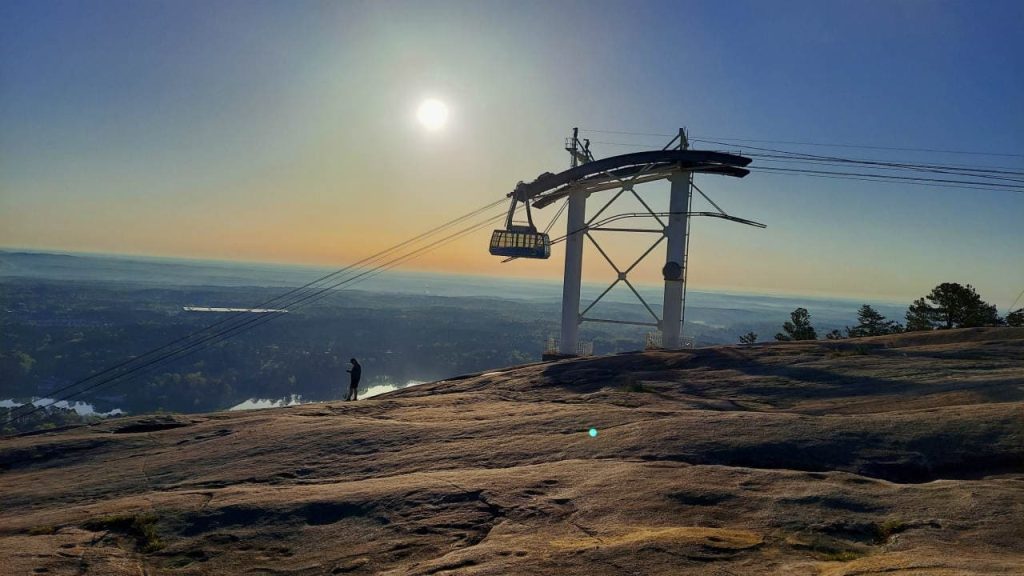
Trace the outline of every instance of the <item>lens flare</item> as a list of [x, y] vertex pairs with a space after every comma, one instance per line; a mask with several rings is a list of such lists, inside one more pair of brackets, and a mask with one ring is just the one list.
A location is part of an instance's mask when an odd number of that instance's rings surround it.
[[597, 437], [599, 431], [595, 428], [590, 428], [588, 433], [590, 437]]

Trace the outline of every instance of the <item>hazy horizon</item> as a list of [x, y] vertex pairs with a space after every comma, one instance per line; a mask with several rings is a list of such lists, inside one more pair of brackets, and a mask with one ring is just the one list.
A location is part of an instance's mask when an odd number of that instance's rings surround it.
[[[241, 269], [250, 268], [292, 269], [319, 275], [337, 270], [347, 264], [342, 264], [335, 268], [313, 264], [283, 262], [230, 260], [124, 253], [109, 253], [66, 250], [53, 250], [0, 246], [0, 254], [25, 254], [101, 258], [130, 261], [151, 261], [157, 263], [208, 266], [227, 266]], [[803, 293], [774, 291], [744, 291], [712, 286], [702, 286], [691, 283], [688, 292], [742, 297], [747, 296], [785, 300], [797, 300], [802, 299], [838, 302], [859, 302], [892, 306], [907, 306], [912, 300], [900, 297], [882, 298], [872, 295], [849, 293]], [[396, 268], [364, 281], [385, 280], [389, 277], [418, 276], [455, 279], [462, 278], [469, 280], [505, 284], [525, 284], [533, 286], [545, 286], [553, 289], [551, 298], [561, 298], [561, 280], [554, 278], [540, 278], [525, 276], [466, 274], [417, 268]], [[655, 282], [634, 282], [636, 286], [653, 291], [661, 290], [662, 284]], [[609, 282], [583, 281], [583, 287], [591, 290], [604, 288]], [[315, 277], [301, 278], [282, 285], [299, 285]], [[911, 299], [923, 297], [933, 287], [928, 287]], [[0, 266], [0, 279], [7, 274]], [[360, 290], [368, 289], [357, 284], [353, 289]], [[1000, 311], [1006, 307], [995, 302]]]

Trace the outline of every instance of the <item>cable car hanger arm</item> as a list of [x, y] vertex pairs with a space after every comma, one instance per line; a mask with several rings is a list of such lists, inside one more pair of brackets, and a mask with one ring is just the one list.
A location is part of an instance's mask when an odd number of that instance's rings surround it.
[[741, 178], [750, 172], [743, 168], [753, 160], [743, 156], [719, 152], [695, 150], [657, 150], [632, 153], [604, 158], [583, 164], [556, 174], [545, 172], [532, 182], [517, 184], [515, 190], [507, 195], [521, 201], [526, 201], [546, 192], [567, 184], [596, 175], [644, 165], [668, 165], [677, 164], [681, 170], [717, 172]]

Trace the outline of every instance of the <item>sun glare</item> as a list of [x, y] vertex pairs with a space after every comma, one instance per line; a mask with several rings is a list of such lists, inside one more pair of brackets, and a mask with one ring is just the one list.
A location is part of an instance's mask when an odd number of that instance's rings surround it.
[[448, 107], [441, 101], [434, 99], [427, 99], [421, 103], [417, 111], [417, 119], [423, 126], [429, 130], [437, 130], [442, 128], [446, 124], [449, 113]]

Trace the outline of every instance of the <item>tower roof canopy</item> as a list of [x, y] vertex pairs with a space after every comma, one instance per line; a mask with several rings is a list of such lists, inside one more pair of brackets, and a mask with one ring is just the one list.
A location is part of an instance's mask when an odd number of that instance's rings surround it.
[[542, 208], [576, 190], [586, 190], [591, 192], [623, 186], [627, 178], [635, 184], [667, 178], [673, 174], [681, 172], [698, 172], [740, 177], [746, 176], [749, 172], [745, 167], [753, 160], [743, 156], [713, 151], [672, 149], [639, 152], [609, 157], [583, 164], [557, 174], [545, 173], [530, 183], [520, 182], [509, 196], [523, 202], [532, 201], [533, 207]]

